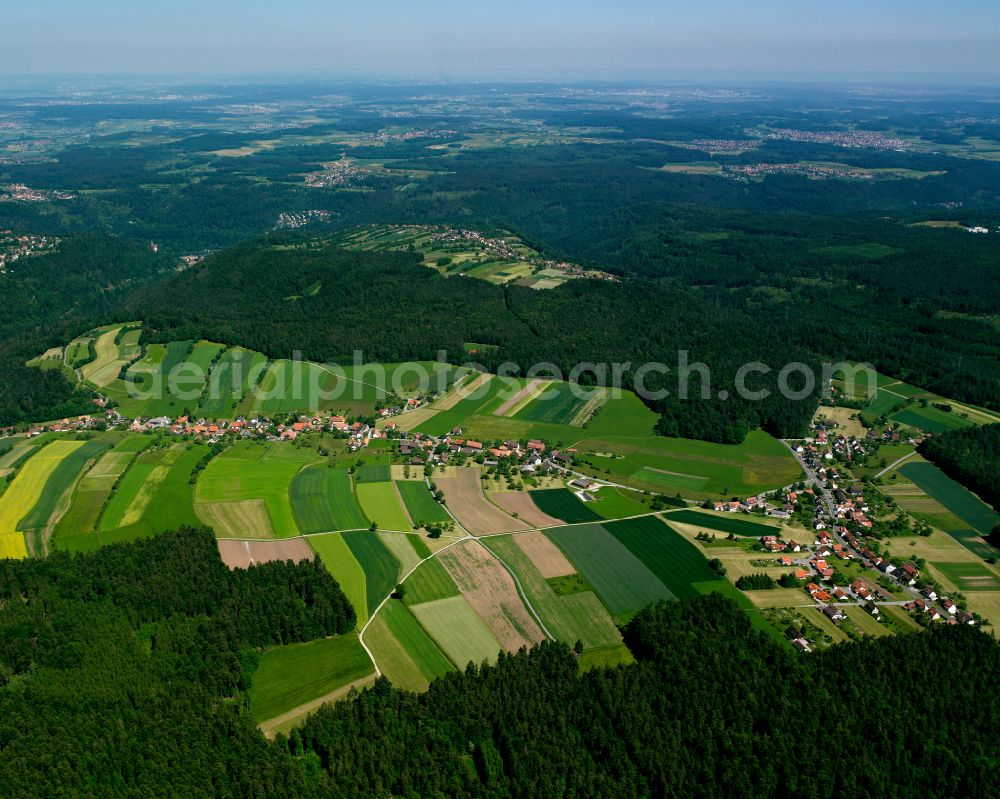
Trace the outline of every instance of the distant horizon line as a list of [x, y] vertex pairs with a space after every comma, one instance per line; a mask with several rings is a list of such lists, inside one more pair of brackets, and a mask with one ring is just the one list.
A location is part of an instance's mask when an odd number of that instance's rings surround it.
[[438, 85], [461, 84], [523, 84], [694, 85], [698, 84], [740, 86], [770, 85], [775, 86], [801, 86], [805, 85], [844, 86], [909, 87], [1000, 88], [1000, 73], [884, 71], [861, 70], [836, 72], [826, 71], [801, 71], [789, 76], [787, 71], [763, 70], [756, 72], [742, 70], [680, 69], [658, 70], [599, 69], [587, 70], [509, 70], [487, 73], [442, 74], [438, 72], [382, 73], [318, 70], [217, 71], [39, 72], [0, 72], [0, 80], [21, 83], [88, 81], [114, 81], [129, 82], [154, 80], [175, 83], [224, 81], [229, 82], [298, 82], [427, 84]]

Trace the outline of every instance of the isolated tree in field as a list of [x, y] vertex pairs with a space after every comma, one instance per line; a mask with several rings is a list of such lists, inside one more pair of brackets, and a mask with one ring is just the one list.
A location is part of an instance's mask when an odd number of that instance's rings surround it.
[[369, 528], [370, 533], [371, 532], [376, 532], [378, 528], [377, 522], [373, 521]]

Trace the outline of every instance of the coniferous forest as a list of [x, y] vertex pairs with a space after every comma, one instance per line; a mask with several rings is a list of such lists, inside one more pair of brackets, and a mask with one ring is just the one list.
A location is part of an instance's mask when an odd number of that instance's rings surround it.
[[994, 796], [998, 741], [1000, 705], [992, 680], [1000, 667], [1000, 645], [977, 628], [952, 627], [840, 646], [804, 659], [753, 629], [740, 608], [718, 595], [647, 608], [623, 630], [636, 663], [581, 674], [571, 648], [555, 643], [501, 657], [497, 665], [447, 675], [422, 696], [401, 692], [381, 679], [370, 691], [320, 710], [290, 736], [268, 741], [257, 731], [243, 703], [260, 647], [345, 632], [354, 622], [353, 610], [319, 563], [274, 564], [229, 572], [219, 559], [212, 536], [203, 530], [184, 530], [86, 555], [2, 563], [0, 575], [0, 794], [21, 799], [68, 797], [459, 797], [868, 796]]

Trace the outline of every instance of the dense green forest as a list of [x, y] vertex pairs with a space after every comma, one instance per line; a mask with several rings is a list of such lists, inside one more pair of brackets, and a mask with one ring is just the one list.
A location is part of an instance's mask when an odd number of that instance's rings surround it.
[[228, 701], [248, 688], [260, 648], [346, 632], [355, 626], [355, 611], [322, 565], [318, 562], [272, 563], [231, 572], [220, 561], [214, 537], [207, 530], [183, 530], [136, 543], [106, 547], [95, 554], [71, 556], [57, 553], [44, 560], [0, 561], [0, 795], [13, 797], [100, 796], [206, 796], [297, 795], [281, 786], [295, 769], [263, 739], [240, 704]]
[[[670, 375], [650, 374], [645, 386], [653, 391], [665, 387], [671, 395], [649, 402], [663, 416], [658, 429], [664, 434], [739, 443], [756, 426], [785, 438], [802, 433], [816, 405], [818, 386], [802, 402], [783, 399], [776, 389], [776, 371], [788, 361], [805, 361], [819, 370], [808, 352], [782, 339], [771, 324], [756, 324], [744, 314], [703, 304], [689, 291], [663, 288], [654, 281], [640, 278], [616, 283], [578, 280], [550, 292], [471, 279], [446, 279], [421, 266], [415, 254], [385, 252], [365, 253], [347, 252], [296, 236], [275, 234], [267, 240], [243, 244], [208, 258], [204, 263], [139, 292], [123, 312], [124, 316], [145, 319], [148, 338], [163, 341], [205, 338], [260, 350], [272, 357], [290, 357], [298, 351], [304, 359], [349, 363], [356, 349], [370, 362], [434, 358], [441, 352], [457, 362], [465, 361], [464, 341], [496, 346], [475, 356], [490, 370], [511, 362], [524, 371], [539, 363], [552, 363], [566, 376], [580, 363], [610, 364], [627, 363], [625, 388], [633, 387], [636, 371], [647, 362], [661, 362], [671, 370]], [[752, 361], [768, 363], [774, 371], [750, 383], [753, 389], [767, 388], [771, 395], [756, 403], [735, 397], [733, 378], [741, 364]], [[684, 350], [690, 362], [703, 362], [711, 368], [712, 397], [702, 401], [698, 374], [691, 375], [689, 399], [678, 398], [677, 353]], [[320, 290], [294, 301], [284, 299], [317, 284]], [[722, 389], [734, 395], [724, 402], [716, 397]], [[584, 373], [580, 381], [594, 380], [593, 374]]]
[[[802, 657], [756, 631], [736, 605], [718, 595], [653, 607], [638, 614], [623, 632], [637, 663], [581, 675], [570, 647], [548, 643], [439, 680], [422, 696], [394, 690], [383, 680], [356, 698], [323, 708], [289, 737], [269, 742], [254, 728], [240, 698], [253, 674], [255, 648], [342, 631], [354, 623], [353, 611], [319, 563], [275, 564], [230, 573], [220, 562], [212, 537], [204, 531], [183, 531], [74, 558], [58, 554], [46, 561], [4, 561], [0, 567], [0, 795], [23, 798], [76, 796], [139, 797], [487, 797], [838, 796], [898, 797], [905, 774], [905, 795], [983, 797], [993, 795], [999, 742], [981, 731], [998, 727], [1000, 711], [992, 680], [1000, 665], [1000, 646], [977, 628], [951, 627], [835, 647]], [[836, 728], [836, 758], [831, 757], [831, 727]]]
[[1000, 511], [1000, 423], [953, 431], [925, 439], [919, 448], [921, 453], [954, 479], [977, 493], [982, 498]]

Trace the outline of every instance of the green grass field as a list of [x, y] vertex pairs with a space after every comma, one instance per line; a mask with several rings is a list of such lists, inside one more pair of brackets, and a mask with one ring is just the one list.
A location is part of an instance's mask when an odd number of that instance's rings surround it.
[[19, 523], [33, 506], [40, 500], [47, 482], [62, 460], [82, 446], [84, 442], [61, 439], [52, 441], [27, 461], [0, 496], [0, 558], [22, 558], [28, 555], [25, 537], [19, 530]]
[[756, 538], [766, 535], [776, 535], [780, 529], [775, 526], [751, 520], [742, 514], [719, 514], [714, 512], [682, 509], [675, 511], [668, 511], [665, 516], [667, 520], [719, 531], [745, 537]]
[[304, 704], [332, 693], [372, 673], [374, 668], [369, 657], [359, 642], [355, 632], [341, 636], [276, 647], [265, 652], [253, 677], [249, 694], [250, 711], [255, 721], [260, 722], [274, 718]]
[[618, 540], [597, 524], [586, 524], [545, 530], [545, 535], [561, 549], [596, 591], [617, 621], [623, 621], [651, 603], [675, 597], [651, 571]]
[[356, 491], [358, 501], [365, 515], [376, 523], [380, 529], [403, 531], [412, 531], [412, 526], [401, 504], [392, 482], [368, 482], [357, 484]]
[[59, 549], [59, 539], [65, 535], [77, 535], [94, 531], [102, 507], [112, 490], [115, 482], [125, 471], [138, 451], [150, 442], [149, 438], [138, 436], [129, 436], [118, 441], [110, 451], [105, 452], [79, 482], [74, 493], [69, 509], [58, 522], [52, 544]]
[[123, 476], [100, 519], [100, 530], [109, 531], [124, 526], [124, 520], [129, 509], [156, 468], [162, 464], [169, 448], [157, 447], [140, 454]]
[[462, 596], [455, 596], [417, 605], [412, 605], [409, 609], [427, 633], [447, 656], [451, 662], [463, 669], [468, 663], [495, 662], [502, 647], [487, 625]]
[[630, 496], [632, 492], [622, 491], [613, 487], [607, 487], [594, 492], [595, 500], [585, 506], [604, 519], [616, 519], [651, 512], [648, 506]]
[[404, 601], [407, 605], [419, 604], [458, 595], [460, 593], [449, 574], [437, 559], [431, 559], [421, 564], [404, 583], [406, 590]]
[[257, 375], [266, 362], [266, 356], [237, 346], [227, 350], [212, 370], [209, 376], [207, 389], [198, 408], [198, 413], [207, 418], [229, 418], [254, 384]]
[[400, 565], [398, 561], [386, 547], [377, 535], [367, 531], [355, 531], [342, 534], [344, 539], [357, 561], [364, 571], [366, 580], [366, 603], [369, 614], [374, 612], [380, 602], [393, 591], [397, 583]]
[[575, 388], [568, 383], [553, 383], [540, 395], [532, 400], [514, 416], [518, 419], [553, 424], [569, 425], [580, 413], [590, 400], [589, 396], [575, 396], [584, 389]]
[[595, 668], [609, 668], [619, 665], [625, 665], [635, 662], [631, 650], [623, 643], [585, 650], [578, 658], [578, 665], [581, 671], [588, 671]]
[[557, 595], [510, 535], [480, 539], [484, 545], [505, 562], [516, 574], [528, 600], [541, 617], [549, 632], [558, 639], [572, 645], [579, 639], [587, 649], [621, 642], [621, 637], [612, 619], [596, 594], [588, 591], [564, 596]]
[[596, 437], [596, 431], [611, 409], [605, 408], [586, 432], [593, 434], [577, 444], [580, 470], [598, 477], [660, 493], [679, 493], [691, 499], [717, 498], [721, 496], [747, 495], [789, 484], [801, 476], [800, 467], [782, 443], [761, 431], [752, 431], [741, 445], [728, 445], [683, 439], [648, 436], [642, 437], [611, 435]]
[[263, 500], [276, 538], [295, 537], [299, 532], [289, 501], [289, 489], [296, 474], [305, 466], [320, 459], [313, 450], [284, 445], [279, 442], [263, 444], [252, 442], [239, 442], [212, 460], [199, 477], [195, 493], [196, 506], [203, 503], [230, 502], [257, 499]]
[[[19, 522], [18, 529], [29, 536], [41, 536], [42, 532], [57, 522], [57, 512], [69, 509], [68, 495], [73, 489], [87, 464], [111, 448], [111, 444], [103, 440], [89, 440], [62, 458], [46, 481], [37, 502]], [[35, 551], [42, 551], [42, 541], [40, 537], [35, 542]]]
[[391, 466], [387, 463], [367, 463], [355, 469], [354, 477], [355, 483], [370, 483], [387, 482], [391, 481]]
[[319, 555], [326, 569], [338, 583], [355, 610], [359, 628], [370, 618], [367, 600], [367, 580], [365, 572], [340, 532], [325, 535], [311, 536], [307, 540], [312, 549]]
[[993, 591], [1000, 590], [1000, 578], [984, 564], [973, 562], [941, 562], [935, 561], [931, 564], [956, 586], [961, 592], [986, 591]]
[[395, 483], [410, 517], [415, 525], [424, 522], [446, 522], [451, 519], [446, 510], [434, 498], [424, 481], [402, 480]]
[[410, 540], [419, 540], [416, 535], [379, 531], [375, 534], [393, 555], [400, 564], [400, 577], [407, 574], [419, 564], [421, 560]]
[[[424, 681], [429, 682], [451, 671], [454, 667], [432, 638], [428, 635], [408, 608], [400, 602], [390, 600], [379, 614], [379, 619], [384, 619], [387, 629], [403, 648], [418, 670]], [[380, 668], [386, 669], [380, 662]]]
[[348, 468], [337, 467], [332, 470], [333, 474], [328, 479], [331, 508], [335, 520], [340, 529], [359, 529], [366, 528], [371, 524], [362, 512], [352, 488], [352, 480]]
[[570, 524], [583, 522], [598, 521], [603, 518], [593, 511], [589, 506], [578, 499], [573, 492], [565, 488], [556, 488], [531, 491], [530, 496], [536, 506], [544, 513]]
[[[100, 519], [99, 530], [94, 528], [100, 508], [110, 491], [110, 486], [134, 448], [149, 443], [145, 436], [134, 436], [120, 441], [112, 454], [117, 456], [117, 462], [108, 465], [111, 474], [84, 477], [75, 493], [70, 509], [58, 527], [53, 542], [54, 548], [72, 551], [90, 551], [107, 544], [131, 541], [183, 526], [198, 526], [202, 523], [195, 514], [190, 478], [195, 466], [208, 450], [204, 444], [176, 444], [168, 448], [159, 447], [142, 453], [124, 475]], [[92, 471], [102, 467], [102, 460]]]
[[709, 568], [707, 560], [696, 547], [658, 518], [653, 517], [635, 519], [608, 523], [605, 528], [625, 546], [679, 599], [693, 598], [700, 594], [693, 584], [716, 580], [718, 576]]
[[953, 412], [946, 412], [932, 406], [922, 407], [918, 405], [911, 405], [908, 407], [892, 415], [891, 419], [896, 422], [912, 426], [931, 433], [942, 433], [974, 426], [973, 422], [960, 416]]
[[330, 498], [329, 482], [333, 471], [325, 464], [318, 464], [306, 468], [296, 474], [291, 482], [289, 493], [293, 513], [299, 530], [304, 534], [327, 532], [338, 529], [333, 514]]
[[908, 462], [899, 467], [898, 471], [971, 527], [971, 532], [951, 529], [945, 530], [981, 558], [995, 553], [994, 549], [981, 542], [971, 541], [969, 539], [988, 534], [996, 524], [1000, 523], [1000, 515], [960, 484], [949, 477], [934, 464], [927, 462]]
[[299, 529], [306, 534], [342, 530], [354, 530], [367, 528], [369, 523], [361, 512], [351, 488], [351, 479], [347, 468], [331, 468], [325, 464], [318, 464], [305, 468], [294, 476], [289, 491], [291, 505]]

